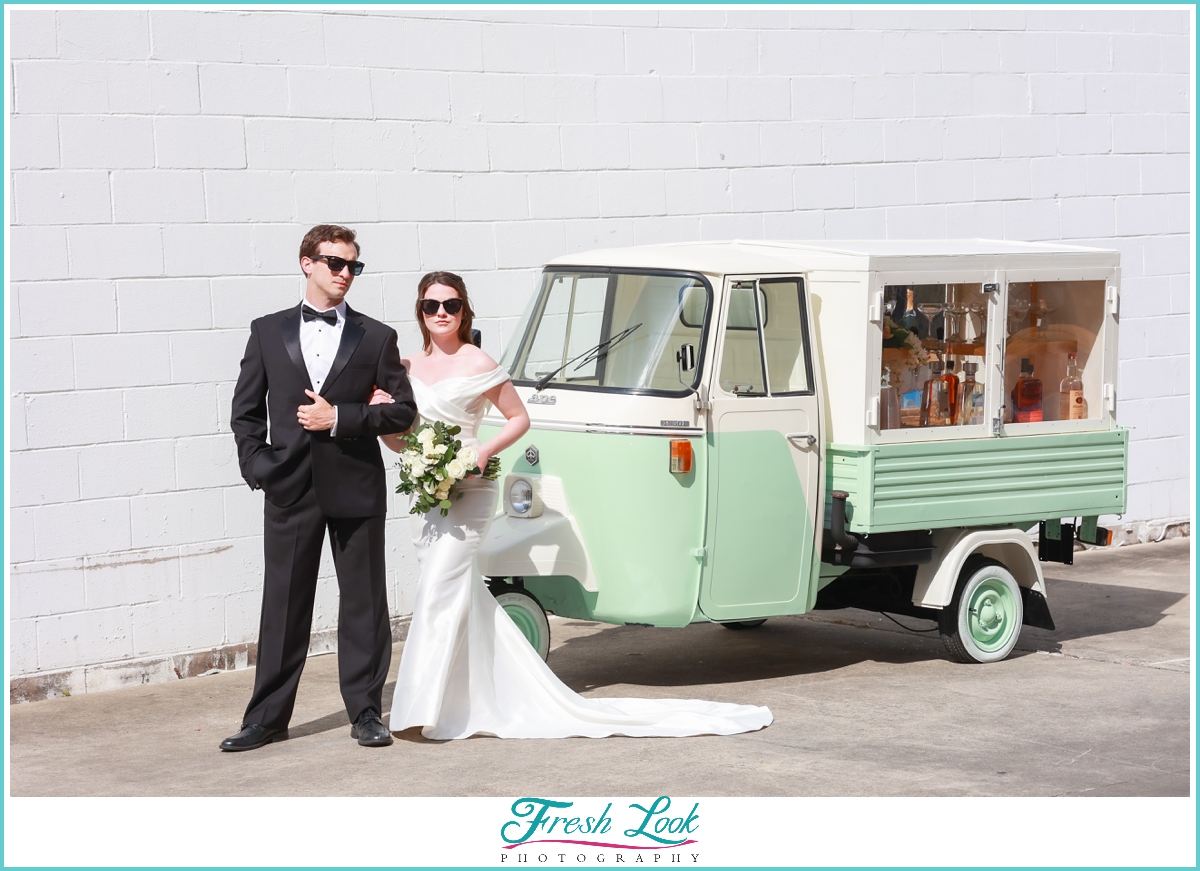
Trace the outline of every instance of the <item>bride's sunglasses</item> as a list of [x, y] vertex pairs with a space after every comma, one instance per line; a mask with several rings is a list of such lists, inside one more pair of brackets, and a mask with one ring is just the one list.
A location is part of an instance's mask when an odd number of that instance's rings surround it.
[[436, 316], [440, 308], [444, 308], [447, 314], [451, 316], [459, 314], [463, 308], [463, 301], [457, 298], [453, 298], [442, 300], [430, 299], [426, 298], [419, 301], [420, 308], [424, 315], [431, 317]]
[[309, 258], [312, 260], [321, 260], [325, 261], [331, 273], [335, 275], [340, 273], [348, 266], [352, 275], [357, 276], [361, 274], [365, 266], [364, 262], [356, 260], [349, 260], [331, 255], [322, 255], [318, 254]]

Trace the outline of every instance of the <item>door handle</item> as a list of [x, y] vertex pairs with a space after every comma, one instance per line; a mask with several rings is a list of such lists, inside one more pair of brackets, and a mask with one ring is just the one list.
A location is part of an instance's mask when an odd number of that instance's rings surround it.
[[806, 443], [809, 448], [815, 448], [817, 444], [817, 439], [814, 435], [806, 433], [790, 433], [785, 434], [785, 438], [790, 441], [802, 441]]

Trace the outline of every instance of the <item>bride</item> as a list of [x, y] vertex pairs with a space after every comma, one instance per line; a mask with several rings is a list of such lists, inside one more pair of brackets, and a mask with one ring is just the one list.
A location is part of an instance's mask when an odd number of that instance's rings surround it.
[[[476, 567], [475, 554], [495, 512], [498, 484], [475, 476], [458, 483], [446, 518], [436, 510], [424, 515], [415, 543], [421, 571], [411, 624], [401, 658], [389, 726], [394, 734], [418, 725], [427, 739], [454, 739], [479, 734], [504, 738], [638, 736], [677, 736], [736, 733], [761, 729], [773, 720], [768, 708], [692, 700], [583, 698], [561, 683], [490, 593]], [[480, 469], [494, 455], [515, 443], [530, 427], [528, 414], [507, 373], [470, 341], [473, 313], [462, 278], [450, 272], [432, 272], [419, 281], [416, 315], [424, 341], [423, 352], [404, 359], [421, 419], [460, 425], [462, 443], [478, 447]], [[478, 443], [478, 426], [489, 401], [507, 418], [503, 429], [485, 444]], [[397, 436], [382, 436], [388, 447], [399, 453], [405, 446]], [[377, 390], [371, 404], [392, 401], [390, 395]]]

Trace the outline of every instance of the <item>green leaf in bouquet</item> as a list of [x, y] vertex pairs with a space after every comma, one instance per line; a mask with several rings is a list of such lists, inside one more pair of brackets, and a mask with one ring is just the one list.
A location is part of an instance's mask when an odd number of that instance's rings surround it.
[[891, 329], [891, 335], [882, 341], [882, 347], [903, 349], [909, 347], [908, 340], [911, 332], [899, 327]]

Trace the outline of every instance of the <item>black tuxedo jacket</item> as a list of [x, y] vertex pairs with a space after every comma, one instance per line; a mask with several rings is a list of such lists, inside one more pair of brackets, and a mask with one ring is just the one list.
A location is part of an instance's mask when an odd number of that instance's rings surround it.
[[[414, 421], [416, 409], [407, 375], [399, 356], [395, 330], [348, 307], [339, 348], [320, 394], [338, 410], [337, 437], [331, 437], [329, 431], [309, 432], [297, 421], [298, 406], [312, 403], [303, 390], [312, 388], [300, 347], [300, 305], [254, 320], [232, 401], [231, 426], [236, 440], [242, 476], [253, 490], [261, 488], [272, 503], [283, 508], [299, 500], [310, 485], [314, 487], [321, 511], [328, 517], [367, 517], [386, 513], [385, 472], [377, 435], [404, 432]], [[367, 404], [376, 385], [392, 395], [395, 403], [371, 406]]]

